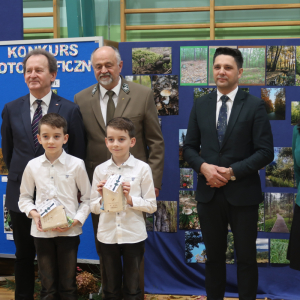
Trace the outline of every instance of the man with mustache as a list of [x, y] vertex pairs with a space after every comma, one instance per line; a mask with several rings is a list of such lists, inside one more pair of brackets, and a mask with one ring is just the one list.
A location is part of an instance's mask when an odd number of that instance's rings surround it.
[[241, 90], [238, 86], [238, 81], [243, 72], [242, 66], [243, 58], [239, 50], [224, 47], [216, 49], [213, 61], [213, 74], [218, 90], [195, 100], [190, 116], [188, 128], [184, 146], [184, 158], [195, 171], [199, 174], [196, 194], [197, 208], [207, 256], [205, 275], [205, 283], [208, 300], [220, 300], [224, 298], [226, 283], [226, 256], [228, 227], [229, 223], [234, 237], [234, 243], [237, 259], [237, 276], [239, 300], [255, 300], [258, 282], [258, 273], [256, 259], [256, 247], [258, 212], [258, 206], [263, 200], [260, 179], [258, 171], [272, 161], [274, 156], [273, 140], [270, 123], [267, 116], [264, 101]]
[[[126, 81], [120, 74], [123, 64], [119, 52], [116, 48], [108, 46], [104, 46], [94, 50], [91, 56], [92, 65], [96, 79], [99, 82], [89, 87], [75, 95], [74, 100], [80, 107], [87, 136], [87, 156], [85, 161], [88, 174], [92, 183], [93, 172], [96, 166], [108, 160], [111, 156], [105, 144], [105, 127], [109, 120], [116, 117], [125, 117], [130, 119], [134, 123], [136, 132], [136, 145], [130, 150], [134, 157], [148, 163], [151, 168], [153, 176], [156, 196], [158, 196], [162, 180], [164, 161], [164, 142], [159, 124], [152, 90], [144, 86]], [[99, 215], [92, 214], [96, 246], [101, 266], [101, 254], [99, 250], [98, 241], [96, 237]], [[105, 296], [105, 270], [102, 270], [102, 283]]]
[[38, 123], [42, 116], [48, 113], [58, 113], [66, 119], [68, 124], [69, 141], [63, 146], [66, 152], [81, 159], [85, 159], [85, 136], [82, 118], [79, 108], [76, 104], [57, 95], [51, 91], [51, 86], [55, 79], [57, 74], [57, 61], [53, 55], [43, 49], [35, 49], [28, 53], [23, 62], [23, 68], [24, 78], [30, 93], [6, 104], [2, 112], [2, 124], [1, 128], [3, 157], [9, 171], [6, 192], [6, 200], [5, 204], [10, 212], [13, 228], [13, 236], [16, 247], [15, 274], [15, 280], [16, 284], [15, 293], [15, 300], [33, 300], [35, 279], [34, 264], [34, 260], [36, 255], [33, 237], [30, 235], [31, 225], [31, 220], [23, 213], [19, 209], [18, 205], [22, 175], [29, 160], [42, 155], [45, 151], [37, 141]]

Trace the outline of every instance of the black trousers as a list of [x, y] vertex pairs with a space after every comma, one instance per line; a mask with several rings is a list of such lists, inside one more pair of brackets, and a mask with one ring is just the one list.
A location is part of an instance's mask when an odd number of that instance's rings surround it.
[[227, 246], [228, 223], [230, 224], [234, 239], [234, 246], [237, 258], [237, 277], [239, 297], [240, 300], [255, 300], [256, 296], [258, 281], [258, 272], [256, 258], [256, 244], [257, 232], [258, 210], [258, 205], [248, 206], [232, 206], [226, 199], [222, 187], [216, 190], [216, 192], [212, 200], [207, 203], [202, 203], [198, 202], [197, 207], [204, 242], [206, 249], [207, 257], [205, 273], [205, 281], [207, 296], [208, 300], [222, 300], [225, 294], [226, 280], [226, 268], [225, 257]]
[[21, 213], [10, 211], [11, 219], [13, 228], [13, 232], [14, 242], [16, 247], [15, 274], [15, 281], [16, 285], [15, 292], [15, 300], [33, 300], [34, 288], [35, 280], [34, 261], [36, 253], [33, 238], [30, 234], [31, 224], [32, 220], [27, 217], [25, 213]]
[[45, 238], [34, 238], [35, 245], [36, 247], [39, 270], [43, 287], [41, 294], [41, 300], [77, 300], [78, 298], [76, 280], [77, 253], [80, 240], [79, 236], [59, 236], [61, 237]]
[[[103, 284], [104, 294], [104, 300], [110, 299], [119, 300], [123, 299], [127, 300], [142, 300], [142, 292], [140, 288], [139, 275], [140, 267], [144, 254], [144, 241], [131, 244], [106, 244], [99, 242], [100, 250], [103, 260], [103, 271], [107, 281]], [[123, 257], [123, 266], [122, 263], [122, 259]]]

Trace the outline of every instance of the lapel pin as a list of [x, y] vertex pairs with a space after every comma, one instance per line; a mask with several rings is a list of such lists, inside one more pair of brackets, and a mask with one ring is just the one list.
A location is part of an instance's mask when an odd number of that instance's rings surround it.
[[121, 99], [124, 100], [124, 98]]
[[56, 104], [57, 107], [59, 104]]
[[92, 96], [96, 93], [97, 89], [97, 85], [93, 88], [92, 92]]
[[130, 86], [126, 83], [123, 83], [122, 88], [123, 91], [128, 94], [130, 90], [129, 87]]

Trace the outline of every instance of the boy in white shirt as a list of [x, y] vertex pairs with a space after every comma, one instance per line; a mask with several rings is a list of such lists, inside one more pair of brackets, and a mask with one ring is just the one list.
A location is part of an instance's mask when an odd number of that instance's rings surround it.
[[[23, 174], [20, 190], [19, 207], [28, 217], [33, 219], [31, 229], [31, 234], [34, 238], [40, 275], [43, 288], [41, 292], [41, 299], [60, 299], [77, 300], [76, 274], [77, 254], [78, 248], [80, 241], [79, 236], [82, 232], [82, 226], [90, 212], [89, 204], [90, 190], [90, 184], [83, 161], [66, 153], [62, 147], [68, 140], [67, 127], [67, 123], [65, 119], [56, 113], [50, 113], [43, 116], [39, 123], [38, 134], [38, 140], [45, 150], [45, 154], [31, 160], [28, 163]], [[74, 221], [71, 227], [63, 228], [56, 228], [49, 231], [43, 231], [41, 224], [40, 215], [37, 211], [37, 207], [44, 201], [52, 196], [64, 206], [67, 216], [73, 219]], [[78, 190], [81, 192], [81, 202], [80, 206], [77, 199]], [[36, 189], [36, 199], [34, 203], [34, 195]]]
[[[103, 258], [103, 267], [107, 280], [103, 284], [104, 299], [141, 299], [141, 291], [139, 287], [139, 269], [144, 253], [144, 242], [147, 237], [145, 222], [142, 212], [153, 213], [157, 209], [155, 192], [151, 170], [148, 164], [135, 158], [129, 151], [135, 144], [136, 140], [134, 136], [135, 134], [134, 124], [127, 118], [118, 117], [109, 121], [106, 127], [106, 136], [105, 141], [108, 149], [112, 155], [111, 159], [97, 166], [94, 172], [93, 179], [90, 205], [92, 213], [100, 214], [97, 236], [100, 243], [100, 251]], [[114, 174], [122, 175], [124, 177], [123, 188], [123, 192], [127, 202], [126, 209], [120, 212], [103, 212], [100, 207], [100, 203], [102, 199], [102, 191], [108, 177]], [[123, 255], [123, 268], [121, 259]], [[122, 285], [123, 287], [123, 298], [122, 295]]]

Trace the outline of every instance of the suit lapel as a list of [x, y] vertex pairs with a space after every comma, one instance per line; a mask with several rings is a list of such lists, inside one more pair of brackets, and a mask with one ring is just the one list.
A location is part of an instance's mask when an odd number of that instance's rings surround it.
[[22, 109], [22, 119], [26, 133], [28, 137], [28, 140], [34, 152], [35, 150], [35, 148], [33, 138], [31, 123], [30, 110], [30, 105], [29, 94], [25, 96], [24, 96], [23, 100]]
[[121, 117], [127, 106], [131, 98], [130, 96], [130, 92], [128, 84], [121, 75], [121, 84], [120, 93], [119, 93], [117, 106], [115, 110], [114, 117]]
[[61, 109], [60, 97], [56, 95], [56, 94], [52, 92], [52, 94], [48, 109], [47, 113], [59, 113], [60, 107]]
[[103, 130], [104, 132], [105, 130], [105, 125], [101, 109], [100, 104], [100, 96], [99, 85], [97, 84], [94, 88], [91, 94], [91, 98], [90, 99], [93, 111], [98, 123]]
[[234, 100], [233, 105], [230, 116], [227, 128], [225, 134], [224, 139], [222, 144], [222, 148], [224, 146], [233, 129], [243, 105], [244, 104], [245, 92], [244, 92], [240, 89], [238, 89], [238, 91]]
[[216, 115], [217, 97], [217, 92], [214, 92], [209, 94], [209, 100], [207, 104], [208, 105], [208, 109], [207, 110], [209, 113], [208, 122], [209, 120], [209, 127], [211, 130], [212, 139], [215, 144], [215, 146], [219, 148], [218, 137], [216, 127]]

